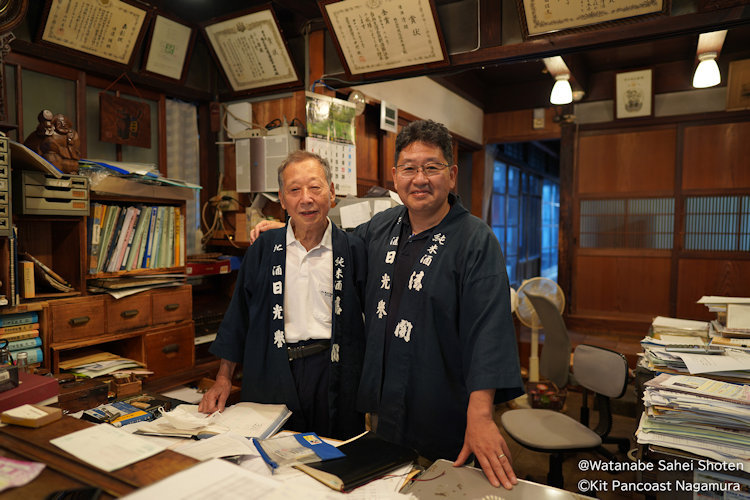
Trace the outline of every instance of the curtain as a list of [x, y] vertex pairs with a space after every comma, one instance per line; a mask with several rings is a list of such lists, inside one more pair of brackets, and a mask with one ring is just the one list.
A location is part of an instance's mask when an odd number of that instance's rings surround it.
[[[183, 180], [195, 184], [200, 184], [199, 157], [199, 140], [197, 114], [197, 107], [190, 103], [166, 99], [167, 166], [167, 177]], [[194, 200], [187, 200], [186, 207], [186, 256], [201, 253], [201, 238], [199, 214], [200, 195], [199, 191], [194, 191]]]

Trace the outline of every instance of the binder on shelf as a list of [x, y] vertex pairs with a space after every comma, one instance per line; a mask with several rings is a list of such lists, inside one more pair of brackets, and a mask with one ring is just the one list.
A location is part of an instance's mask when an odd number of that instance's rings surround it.
[[101, 239], [103, 222], [106, 211], [106, 205], [95, 202], [93, 216], [89, 218], [90, 227], [89, 232], [89, 273], [92, 274], [96, 273], [97, 263], [98, 265], [99, 250]]
[[25, 260], [19, 262], [21, 273], [21, 298], [35, 298], [35, 293], [34, 268], [34, 263], [31, 261]]
[[0, 316], [0, 326], [4, 327], [28, 324], [38, 323], [38, 314], [35, 310], [30, 312], [4, 315]]
[[35, 337], [39, 337], [39, 329], [31, 329], [33, 330], [21, 331], [13, 333], [0, 333], [0, 339], [4, 339], [9, 341], [9, 343], [13, 341], [29, 339]]
[[0, 336], [5, 336], [9, 334], [25, 332], [39, 329], [39, 323], [25, 323], [14, 325], [4, 326], [0, 326]]
[[38, 335], [27, 339], [17, 340], [11, 340], [6, 338], [6, 340], [9, 340], [7, 347], [9, 351], [15, 351], [28, 349], [32, 349], [36, 347], [40, 347], [42, 344], [42, 340]]
[[41, 363], [43, 360], [43, 353], [41, 348], [35, 347], [37, 348], [19, 349], [14, 351], [10, 351], [10, 354], [15, 364], [17, 358], [17, 354], [24, 352], [28, 354], [27, 362], [30, 364]]
[[101, 236], [96, 268], [96, 273], [101, 272], [104, 267], [106, 256], [112, 239], [116, 218], [119, 217], [120, 207], [116, 205], [108, 205], [106, 209], [105, 220], [104, 220], [102, 229], [103, 235]]
[[127, 208], [122, 208], [113, 228], [113, 235], [109, 247], [105, 261], [104, 271], [108, 272], [112, 272], [112, 262], [116, 257], [118, 246], [121, 240], [121, 235], [126, 230], [125, 226], [128, 215], [128, 211]]

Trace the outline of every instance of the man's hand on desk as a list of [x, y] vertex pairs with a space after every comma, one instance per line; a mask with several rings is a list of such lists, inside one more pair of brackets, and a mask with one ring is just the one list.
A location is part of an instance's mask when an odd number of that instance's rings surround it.
[[273, 229], [284, 227], [285, 225], [284, 223], [277, 221], [266, 220], [258, 223], [251, 231], [249, 236], [249, 240], [252, 245], [262, 232]]
[[236, 364], [225, 359], [221, 359], [220, 365], [215, 382], [209, 390], [204, 394], [200, 403], [199, 402], [198, 410], [203, 413], [213, 413], [216, 411], [223, 411], [232, 386], [232, 378]]
[[471, 393], [467, 415], [467, 425], [463, 447], [453, 466], [462, 466], [473, 452], [488, 479], [493, 486], [497, 487], [501, 484], [507, 489], [512, 489], [513, 484], [517, 484], [517, 478], [512, 468], [510, 451], [493, 418], [493, 408], [494, 391], [475, 391]]

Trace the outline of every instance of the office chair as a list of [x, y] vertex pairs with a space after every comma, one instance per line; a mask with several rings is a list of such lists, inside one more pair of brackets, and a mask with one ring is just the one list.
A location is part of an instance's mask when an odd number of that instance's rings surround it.
[[571, 344], [565, 324], [561, 315], [555, 304], [543, 295], [537, 295], [526, 291], [525, 293], [538, 316], [544, 331], [544, 341], [539, 362], [539, 372], [542, 377], [553, 382], [559, 389], [563, 389], [568, 383], [570, 379], [570, 364]]
[[[611, 409], [608, 398], [618, 398], [624, 395], [628, 380], [628, 365], [624, 355], [604, 348], [583, 344], [576, 347], [574, 354], [574, 372], [577, 383], [596, 394], [599, 419], [597, 427], [593, 430], [565, 414], [550, 410], [540, 409], [522, 409], [507, 411], [501, 417], [502, 424], [507, 433], [521, 445], [535, 451], [550, 453], [549, 468], [547, 479], [549, 485], [563, 488], [562, 464], [565, 453], [587, 450], [597, 451], [611, 459], [613, 454], [602, 447], [603, 439], [607, 437], [612, 425]], [[586, 405], [588, 393], [584, 391], [582, 404]]]

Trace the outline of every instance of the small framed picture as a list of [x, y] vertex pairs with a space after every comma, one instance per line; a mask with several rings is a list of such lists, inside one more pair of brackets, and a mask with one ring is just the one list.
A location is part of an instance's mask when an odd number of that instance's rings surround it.
[[158, 12], [154, 17], [150, 31], [150, 37], [146, 51], [146, 59], [142, 72], [158, 77], [184, 82], [188, 68], [189, 58], [195, 38], [195, 30], [169, 15]]
[[641, 70], [617, 73], [615, 79], [615, 115], [616, 119], [622, 119], [653, 116], [653, 108], [652, 69]]

